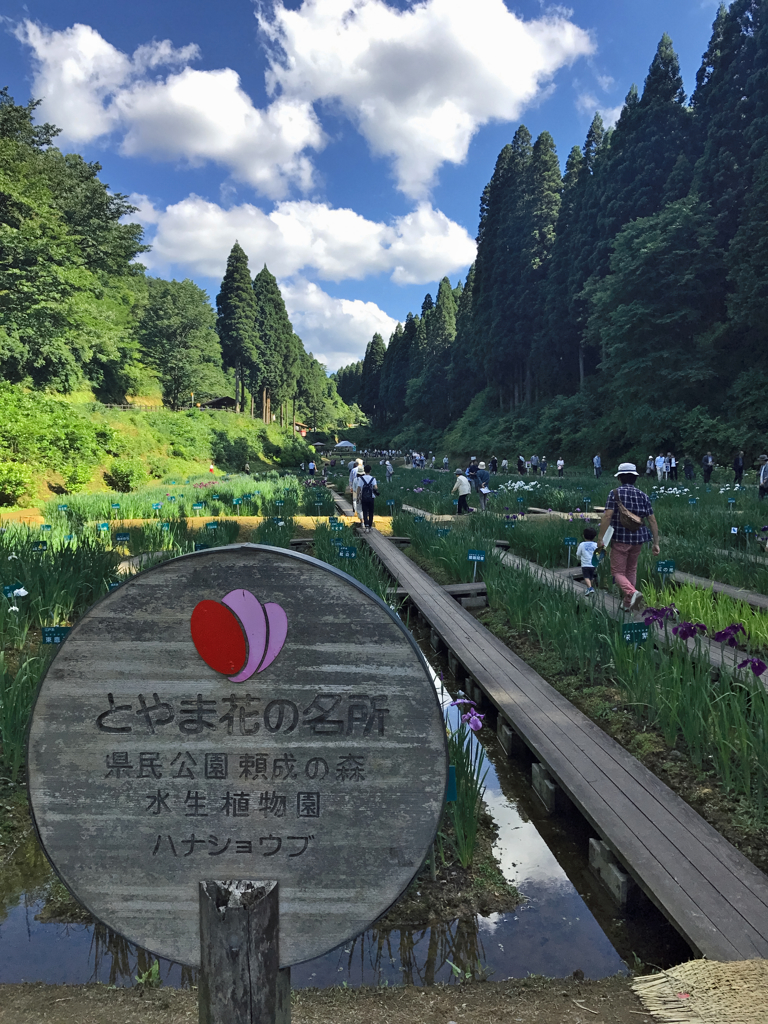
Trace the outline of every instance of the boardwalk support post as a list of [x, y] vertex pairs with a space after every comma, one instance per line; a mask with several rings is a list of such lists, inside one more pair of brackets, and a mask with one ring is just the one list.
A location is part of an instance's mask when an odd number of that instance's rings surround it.
[[608, 846], [601, 840], [590, 838], [589, 843], [589, 865], [591, 870], [601, 881], [618, 907], [624, 910], [632, 895], [635, 884], [626, 872], [622, 870]]
[[279, 922], [278, 883], [274, 881], [206, 881], [199, 883], [201, 958], [198, 994], [199, 1006], [199, 1024], [290, 1024], [290, 968], [279, 969]]
[[559, 788], [550, 776], [545, 766], [535, 761], [532, 765], [532, 788], [541, 801], [548, 815], [556, 813], [559, 804], [558, 795]]
[[504, 717], [499, 713], [496, 726], [497, 736], [501, 745], [508, 757], [515, 755], [524, 753], [527, 749], [526, 745]]

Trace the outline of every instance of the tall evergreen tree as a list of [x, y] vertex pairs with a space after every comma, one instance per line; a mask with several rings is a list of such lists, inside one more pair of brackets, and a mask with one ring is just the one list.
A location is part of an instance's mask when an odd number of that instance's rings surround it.
[[236, 240], [228, 257], [225, 273], [216, 300], [217, 317], [216, 326], [225, 367], [235, 370], [235, 391], [236, 411], [241, 411], [246, 374], [259, 358], [260, 339], [256, 322], [256, 307], [248, 264], [248, 258]]
[[253, 292], [255, 303], [255, 321], [260, 339], [259, 359], [252, 364], [252, 392], [259, 388], [261, 393], [262, 419], [268, 423], [272, 421], [273, 403], [277, 406], [291, 398], [295, 392], [301, 352], [276, 279], [269, 271], [266, 264], [253, 280]]
[[367, 346], [363, 363], [361, 387], [361, 405], [365, 413], [375, 424], [380, 420], [379, 394], [382, 370], [385, 354], [385, 346], [382, 336], [377, 332]]

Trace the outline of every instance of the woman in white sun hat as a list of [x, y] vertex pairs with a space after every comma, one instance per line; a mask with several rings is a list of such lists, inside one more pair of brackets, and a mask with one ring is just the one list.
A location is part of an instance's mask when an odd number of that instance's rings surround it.
[[642, 600], [642, 594], [636, 588], [637, 566], [642, 546], [652, 539], [652, 551], [657, 557], [660, 553], [658, 527], [650, 500], [646, 494], [635, 486], [638, 475], [635, 464], [621, 463], [615, 476], [621, 484], [609, 493], [598, 534], [598, 551], [604, 548], [603, 538], [609, 525], [613, 527], [613, 536], [611, 544], [611, 571], [624, 596], [624, 609], [629, 610], [636, 608]]

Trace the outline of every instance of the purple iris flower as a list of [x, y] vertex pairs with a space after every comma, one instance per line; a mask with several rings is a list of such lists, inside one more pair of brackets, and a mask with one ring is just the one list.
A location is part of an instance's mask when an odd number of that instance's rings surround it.
[[755, 676], [760, 677], [765, 672], [768, 667], [761, 659], [754, 657], [745, 660], [738, 665], [739, 670], [749, 666], [755, 675]]
[[706, 634], [706, 625], [703, 623], [682, 622], [672, 628], [672, 633], [679, 638], [685, 640], [695, 637], [697, 633]]
[[731, 647], [737, 647], [738, 644], [736, 638], [739, 633], [747, 635], [743, 625], [735, 623], [718, 632], [713, 635], [713, 639], [717, 642], [724, 643]]
[[449, 706], [454, 706], [466, 704], [473, 705], [471, 706], [475, 707], [475, 702], [470, 699], [466, 698], [460, 698], [451, 702]]
[[462, 716], [462, 721], [467, 723], [470, 729], [476, 732], [481, 730], [483, 725], [484, 714], [478, 713], [474, 707], [469, 712]]
[[647, 608], [644, 617], [645, 626], [649, 626], [654, 623], [661, 629], [667, 619], [677, 617], [678, 612], [674, 604], [669, 605], [656, 608]]

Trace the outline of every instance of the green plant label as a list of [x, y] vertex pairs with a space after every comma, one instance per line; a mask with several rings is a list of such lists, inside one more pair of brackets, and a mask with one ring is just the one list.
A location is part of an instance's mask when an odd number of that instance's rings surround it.
[[192, 508], [194, 510], [200, 510], [204, 507], [202, 503], [193, 503]]
[[120, 584], [116, 582], [115, 582], [108, 584], [108, 588], [109, 592], [111, 592], [119, 588]]
[[161, 525], [161, 529], [164, 531], [169, 531], [170, 526], [169, 522], [163, 522]]
[[584, 495], [582, 499], [583, 503], [591, 503], [591, 497], [585, 496]]
[[241, 504], [241, 499], [239, 498], [234, 498], [232, 502], [233, 506], [237, 506]]
[[564, 545], [571, 547], [577, 546], [578, 541], [576, 537], [565, 537], [563, 540]]
[[755, 532], [752, 526], [750, 525], [745, 525], [743, 529], [745, 534], [750, 534]]
[[446, 803], [451, 802], [457, 802], [458, 797], [456, 778], [456, 769], [455, 765], [450, 765], [448, 771], [448, 782], [446, 790]]
[[118, 503], [112, 503], [111, 506], [112, 509], [118, 509], [120, 508], [120, 504]]
[[23, 589], [23, 584], [18, 581], [16, 583], [5, 585], [2, 587], [3, 594], [6, 598], [11, 599], [15, 590]]
[[44, 626], [42, 629], [42, 640], [43, 644], [60, 644], [66, 637], [70, 631], [70, 627], [58, 626]]
[[331, 543], [337, 547], [343, 546], [343, 540], [339, 538], [331, 538]]
[[152, 504], [152, 508], [153, 510], [157, 510], [161, 509], [162, 505], [162, 503], [158, 502]]
[[120, 532], [115, 534], [115, 541], [118, 543], [125, 543], [129, 542], [130, 538], [130, 534], [127, 532]]
[[209, 530], [216, 530], [218, 526], [218, 522], [210, 522], [206, 524], [206, 529]]
[[50, 524], [44, 524], [42, 525], [41, 526], [41, 531], [46, 532], [51, 531], [52, 527]]
[[656, 572], [665, 575], [672, 575], [675, 571], [675, 560], [657, 560], [656, 565]]
[[72, 534], [69, 534], [65, 535], [64, 539], [67, 543], [74, 540], [74, 535]]
[[68, 505], [66, 504], [57, 505], [58, 511], [64, 511], [68, 510]]
[[731, 504], [735, 504], [736, 499], [734, 498], [728, 498], [727, 500], [729, 505]]
[[275, 503], [276, 507], [280, 507], [284, 506], [284, 501], [282, 500], [277, 500]]
[[176, 497], [174, 496], [169, 496], [169, 499], [168, 497], [169, 502], [174, 502], [176, 501]]
[[357, 549], [352, 546], [340, 546], [338, 549], [338, 554], [340, 558], [353, 559], [357, 557]]
[[47, 541], [36, 541], [32, 543], [32, 552], [42, 551], [46, 551], [48, 546]]
[[638, 623], [624, 623], [622, 626], [622, 635], [626, 643], [637, 644], [647, 639], [649, 634], [649, 627], [642, 622]]
[[219, 500], [219, 496], [218, 494], [214, 494], [213, 496], [212, 494], [212, 500]]
[[696, 505], [697, 503], [697, 499], [695, 498], [690, 498], [689, 500], [689, 504], [692, 505]]
[[507, 529], [515, 528], [516, 524], [511, 522], [505, 522], [504, 524], [504, 528]]
[[450, 528], [438, 528], [436, 531], [436, 535], [439, 537], [445, 537], [451, 532]]
[[413, 519], [414, 523], [421, 523], [425, 522], [425, 516], [414, 516]]
[[393, 506], [395, 505], [395, 501], [391, 499], [390, 499], [386, 501], [387, 506]]
[[472, 549], [468, 551], [468, 560], [475, 562], [484, 562], [486, 553], [485, 550], [472, 550]]
[[196, 542], [194, 546], [194, 550], [197, 551], [203, 550], [207, 550], [211, 547], [208, 544]]
[[343, 524], [339, 522], [331, 522], [330, 526], [332, 531], [339, 531], [343, 530]]
[[522, 497], [518, 497], [517, 500], [517, 502], [522, 504], [524, 500]]
[[97, 530], [101, 531], [108, 531], [109, 529], [109, 524], [106, 522], [105, 522], [98, 524]]

